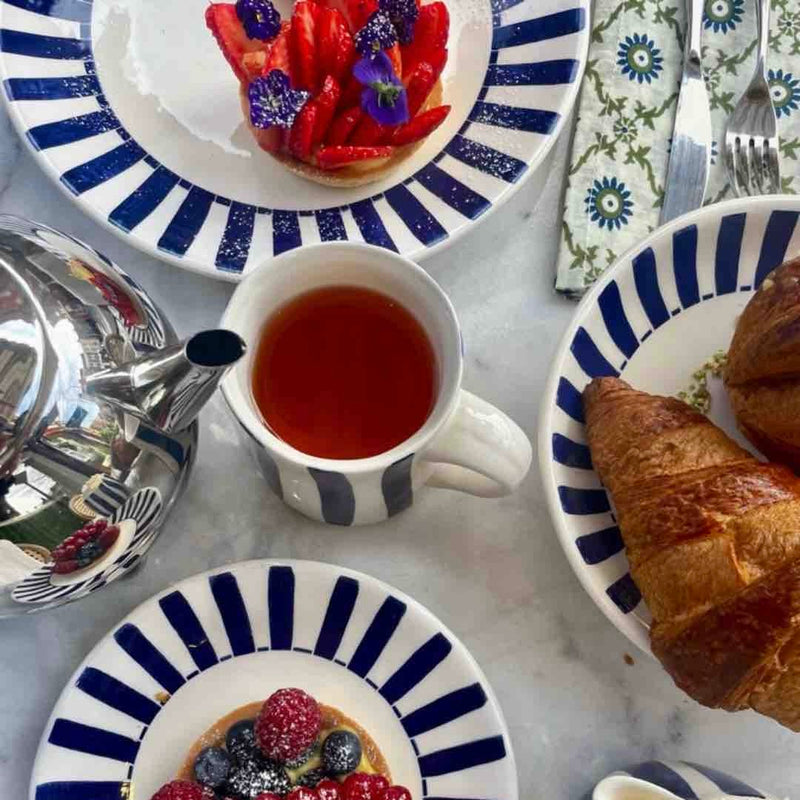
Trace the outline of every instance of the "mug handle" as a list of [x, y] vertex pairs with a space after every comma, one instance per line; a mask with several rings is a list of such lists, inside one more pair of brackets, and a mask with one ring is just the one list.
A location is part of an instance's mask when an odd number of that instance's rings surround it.
[[513, 492], [528, 472], [532, 457], [531, 444], [522, 429], [499, 409], [462, 388], [456, 411], [426, 450], [421, 454], [422, 460], [431, 463], [434, 469], [425, 484], [436, 488], [454, 489], [481, 497], [503, 497]]

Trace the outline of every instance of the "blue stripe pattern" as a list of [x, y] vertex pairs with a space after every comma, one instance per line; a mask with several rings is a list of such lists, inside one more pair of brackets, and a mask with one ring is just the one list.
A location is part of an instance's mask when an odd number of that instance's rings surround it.
[[268, 603], [269, 611], [270, 643], [272, 650], [291, 650], [293, 641], [295, 578], [293, 570], [289, 567], [274, 566], [269, 569], [268, 584]]
[[338, 209], [325, 209], [314, 212], [321, 241], [325, 242], [330, 241], [347, 240], [347, 235], [343, 220], [341, 213]]
[[118, 128], [119, 123], [115, 115], [109, 110], [103, 110], [72, 118], [35, 126], [27, 131], [27, 137], [35, 149], [43, 150], [87, 139]]
[[359, 592], [359, 582], [349, 577], [341, 576], [337, 580], [328, 605], [325, 617], [314, 650], [314, 654], [333, 661], [340, 645], [354, 608]]
[[158, 248], [178, 256], [183, 256], [192, 244], [203, 225], [209, 213], [214, 197], [210, 192], [193, 186], [189, 191], [175, 215], [158, 241]]
[[157, 682], [169, 693], [175, 693], [184, 683], [183, 677], [163, 655], [141, 632], [136, 626], [130, 623], [126, 623], [114, 633], [114, 639], [125, 652], [135, 661]]
[[557, 389], [556, 398], [556, 405], [569, 416], [577, 422], [583, 424], [585, 421], [582, 396], [570, 381], [561, 376]]
[[402, 724], [408, 736], [415, 737], [448, 723], [484, 706], [488, 699], [481, 685], [476, 683], [469, 686], [449, 693], [405, 716], [402, 720]]
[[576, 515], [588, 515], [607, 512], [610, 508], [607, 495], [604, 489], [583, 489], [565, 486], [558, 486], [558, 493], [562, 508], [567, 514]]
[[591, 336], [584, 328], [580, 326], [571, 344], [570, 349], [579, 365], [590, 378], [606, 376], [618, 377], [619, 373], [607, 360], [600, 351]]
[[281, 211], [279, 210], [272, 213], [273, 233], [273, 250], [275, 255], [279, 254], [298, 247], [302, 244], [301, 234], [298, 214], [293, 211]]
[[413, 490], [411, 476], [414, 454], [411, 454], [388, 466], [381, 476], [381, 488], [388, 516], [391, 517], [413, 505]]
[[372, 201], [364, 200], [352, 204], [350, 208], [354, 219], [365, 242], [397, 252], [397, 247], [385, 227]]
[[158, 167], [138, 188], [115, 208], [109, 216], [109, 221], [124, 231], [132, 231], [158, 207], [179, 181], [178, 175], [163, 167]]
[[583, 8], [575, 8], [514, 24], [495, 28], [493, 32], [492, 50], [518, 46], [555, 38], [576, 33], [582, 30], [586, 23], [586, 16]]
[[48, 739], [48, 743], [73, 751], [106, 758], [125, 763], [134, 763], [140, 744], [129, 737], [116, 733], [70, 720], [60, 718], [55, 721]]
[[251, 205], [233, 202], [230, 207], [225, 230], [215, 260], [215, 265], [221, 270], [233, 272], [242, 272], [247, 261], [253, 234], [256, 212], [256, 208]]
[[792, 211], [775, 210], [770, 216], [762, 242], [761, 250], [753, 286], [758, 287], [767, 275], [784, 261], [787, 248], [794, 231], [800, 213]]
[[73, 76], [46, 78], [12, 78], [4, 80], [4, 87], [8, 98], [13, 101], [30, 100], [54, 100], [92, 96], [102, 93], [100, 85], [95, 75], [79, 75]]
[[434, 752], [419, 758], [419, 766], [423, 777], [433, 777], [452, 773], [499, 760], [505, 758], [506, 752], [505, 746], [502, 736], [495, 736]]
[[511, 183], [515, 183], [527, 168], [525, 162], [503, 153], [491, 147], [474, 141], [460, 134], [456, 134], [445, 149], [446, 153], [456, 159], [487, 174]]
[[92, 7], [91, 0], [2, 0], [8, 5], [43, 15], [80, 23], [89, 23], [91, 19]]
[[685, 800], [697, 800], [697, 796], [685, 779], [665, 764], [655, 761], [650, 761], [637, 766], [630, 774], [634, 777], [657, 785]]
[[89, 42], [84, 40], [60, 37], [46, 36], [28, 32], [5, 29], [0, 29], [0, 50], [7, 53], [48, 59], [67, 60], [82, 60], [91, 56], [91, 46]]
[[746, 214], [742, 214], [729, 215], [722, 218], [716, 244], [715, 265], [715, 281], [716, 293], [720, 295], [737, 291], [739, 261], [746, 218]]
[[647, 248], [633, 259], [633, 270], [636, 289], [640, 300], [650, 322], [655, 330], [670, 318], [659, 287], [656, 266], [655, 254], [651, 248]]
[[558, 121], [559, 115], [555, 112], [537, 109], [525, 108], [504, 105], [479, 101], [474, 106], [468, 118], [472, 122], [481, 123], [498, 127], [542, 134], [550, 134]]
[[161, 709], [157, 703], [113, 677], [95, 668], [87, 667], [76, 680], [76, 686], [85, 693], [108, 706], [115, 709], [140, 722], [149, 725]]
[[491, 204], [486, 198], [454, 178], [447, 172], [431, 162], [413, 176], [421, 185], [448, 205], [469, 219], [475, 219], [487, 210]]
[[395, 631], [406, 611], [406, 604], [393, 597], [388, 597], [377, 612], [360, 642], [348, 665], [348, 669], [363, 678], [368, 674], [380, 656]]
[[129, 140], [112, 150], [89, 161], [70, 169], [61, 176], [62, 181], [74, 194], [78, 195], [95, 188], [108, 180], [112, 179], [143, 159], [147, 153], [133, 140]]
[[612, 339], [619, 349], [627, 358], [631, 358], [638, 348], [639, 342], [631, 326], [623, 307], [619, 287], [616, 281], [612, 280], [602, 291], [598, 299], [598, 304], [606, 327]]
[[35, 800], [88, 800], [120, 800], [130, 794], [130, 784], [110, 781], [58, 781], [37, 785], [35, 792]]
[[326, 523], [347, 526], [352, 524], [355, 514], [355, 496], [351, 485], [346, 476], [341, 473], [310, 468], [307, 470], [317, 485], [321, 502], [321, 513]]
[[490, 64], [484, 82], [484, 86], [556, 85], [575, 82], [579, 69], [579, 62], [574, 59], [561, 59], [532, 63], [508, 64]]
[[606, 591], [608, 595], [621, 611], [626, 614], [634, 610], [642, 599], [640, 591], [633, 580], [630, 574], [626, 574], [608, 587]]
[[437, 633], [410, 656], [408, 660], [386, 681], [380, 690], [381, 695], [391, 704], [396, 703], [434, 670], [451, 653], [452, 645], [441, 633]]
[[686, 762], [692, 767], [707, 778], [716, 784], [723, 793], [734, 796], [758, 798], [763, 798], [764, 795], [743, 782], [712, 768], [696, 764], [691, 762]]
[[673, 237], [673, 266], [676, 286], [681, 303], [684, 309], [688, 308], [700, 302], [700, 296], [697, 272], [697, 256], [698, 230], [696, 225], [691, 225], [675, 233]]
[[400, 184], [386, 191], [385, 196], [388, 203], [418, 240], [427, 246], [431, 246], [447, 237], [447, 232], [437, 220], [409, 190], [404, 185]]
[[576, 539], [576, 545], [585, 563], [592, 565], [600, 563], [622, 551], [624, 547], [624, 542], [618, 526], [614, 526], [581, 536]]
[[569, 467], [583, 469], [592, 469], [591, 453], [587, 445], [575, 442], [559, 433], [554, 433], [552, 437], [552, 450], [554, 459], [558, 462]]
[[254, 652], [255, 646], [251, 623], [235, 576], [229, 572], [209, 577], [209, 585], [223, 622], [233, 655], [237, 656]]
[[177, 590], [159, 600], [159, 604], [165, 616], [173, 628], [180, 637], [198, 669], [203, 670], [215, 665], [218, 660], [215, 651], [196, 614], [182, 593]]

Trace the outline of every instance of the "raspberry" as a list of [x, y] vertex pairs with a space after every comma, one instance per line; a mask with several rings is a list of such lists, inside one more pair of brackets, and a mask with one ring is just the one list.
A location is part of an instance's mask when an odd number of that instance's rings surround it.
[[283, 800], [280, 796], [270, 792], [266, 792], [258, 795], [254, 800]]
[[329, 779], [325, 779], [317, 784], [316, 789], [319, 800], [343, 800], [342, 787], [336, 781]]
[[168, 783], [159, 789], [150, 800], [214, 800], [214, 791], [191, 781], [181, 780], [176, 780]]
[[286, 796], [286, 800], [319, 800], [319, 795], [315, 790], [308, 787], [297, 786]]
[[390, 787], [390, 784], [387, 778], [381, 774], [369, 775], [373, 794], [374, 797], [379, 797], [381, 793]]
[[380, 789], [375, 785], [374, 776], [363, 773], [354, 773], [347, 777], [342, 786], [342, 792], [345, 800], [378, 800], [379, 791], [386, 787], [381, 786]]
[[383, 791], [383, 793], [379, 795], [379, 800], [412, 800], [410, 791], [404, 787], [400, 786], [391, 786]]
[[257, 743], [264, 754], [271, 759], [284, 762], [297, 758], [312, 746], [318, 737], [321, 725], [321, 716], [318, 704], [314, 699], [300, 689], [280, 689], [267, 699], [255, 723], [254, 730]]
[[54, 564], [53, 571], [58, 574], [67, 574], [91, 564], [107, 552], [117, 539], [120, 532], [117, 526], [108, 524], [105, 520], [97, 520], [87, 524], [60, 543], [52, 552], [52, 557]]

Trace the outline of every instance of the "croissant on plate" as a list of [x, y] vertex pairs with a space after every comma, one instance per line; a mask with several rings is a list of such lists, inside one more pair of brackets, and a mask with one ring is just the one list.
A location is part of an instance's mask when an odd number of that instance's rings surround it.
[[750, 301], [740, 318], [730, 347], [724, 376], [729, 398], [740, 428], [759, 450], [772, 460], [788, 465], [800, 474], [800, 258], [785, 263], [768, 275]]
[[708, 420], [680, 400], [641, 393], [617, 378], [594, 379], [584, 392], [587, 433], [594, 466], [612, 496], [632, 573], [654, 618], [650, 633], [652, 650], [680, 688], [702, 704], [731, 711], [752, 708], [793, 729], [800, 730], [800, 481], [787, 467], [758, 461]]

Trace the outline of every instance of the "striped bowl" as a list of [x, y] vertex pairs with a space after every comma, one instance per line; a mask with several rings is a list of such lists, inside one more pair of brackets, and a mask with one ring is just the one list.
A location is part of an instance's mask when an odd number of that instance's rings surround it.
[[[767, 196], [720, 203], [686, 215], [653, 233], [610, 268], [581, 302], [555, 356], [542, 404], [539, 429], [540, 469], [552, 518], [568, 559], [584, 587], [610, 620], [634, 643], [649, 653], [648, 628], [650, 616], [631, 575], [610, 500], [592, 466], [586, 439], [581, 393], [593, 376], [618, 375], [639, 390], [671, 396], [688, 386], [693, 372], [718, 350], [727, 350], [738, 316], [754, 291], [769, 272], [787, 258], [800, 254], [800, 198]], [[738, 436], [724, 392], [715, 393], [710, 417], [731, 435]]]
[[29, 800], [146, 800], [176, 773], [194, 740], [219, 718], [243, 704], [261, 700], [280, 687], [297, 686], [359, 721], [370, 733], [385, 756], [395, 781], [407, 786], [416, 800], [451, 797], [517, 799], [518, 793], [515, 763], [502, 713], [478, 665], [455, 636], [422, 606], [393, 588], [362, 574], [321, 563], [250, 561], [188, 578], [141, 605], [95, 647], [67, 684], [47, 723], [33, 769]]
[[[11, 118], [44, 169], [86, 211], [143, 250], [183, 267], [232, 280], [272, 255], [308, 243], [341, 239], [363, 240], [417, 258], [467, 230], [480, 217], [504, 201], [549, 151], [574, 103], [588, 48], [589, 0], [471, 0], [448, 3], [452, 18], [449, 64], [443, 77], [446, 101], [454, 107], [447, 121], [410, 157], [379, 182], [358, 189], [320, 186], [293, 175], [258, 150], [242, 124], [237, 84], [202, 21], [207, 0], [161, 3], [145, 0], [0, 0], [0, 71]], [[284, 15], [290, 10], [289, 0], [277, 0]]]

